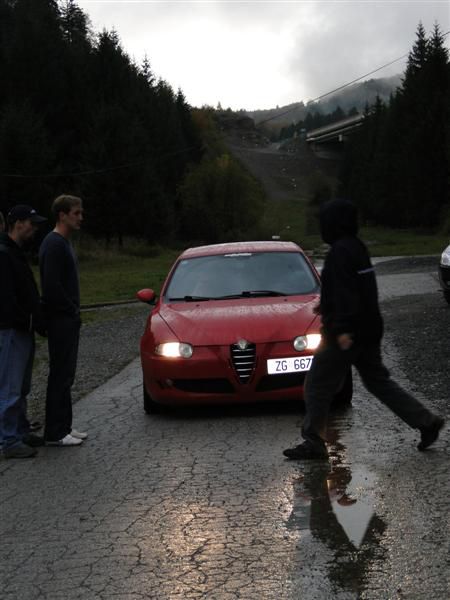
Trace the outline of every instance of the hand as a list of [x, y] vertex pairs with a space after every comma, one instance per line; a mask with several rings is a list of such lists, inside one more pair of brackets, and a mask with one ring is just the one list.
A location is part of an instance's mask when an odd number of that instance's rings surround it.
[[351, 334], [347, 333], [343, 333], [337, 336], [337, 342], [340, 349], [344, 351], [348, 350], [352, 347], [353, 343], [353, 339]]

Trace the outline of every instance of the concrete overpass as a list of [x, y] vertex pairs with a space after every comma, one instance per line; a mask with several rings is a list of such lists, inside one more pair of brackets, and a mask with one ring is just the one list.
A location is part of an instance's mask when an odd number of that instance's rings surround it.
[[341, 158], [342, 154], [343, 146], [348, 139], [361, 125], [365, 115], [358, 114], [319, 128], [312, 130], [307, 133], [306, 140], [313, 152], [320, 158], [331, 159], [335, 160]]

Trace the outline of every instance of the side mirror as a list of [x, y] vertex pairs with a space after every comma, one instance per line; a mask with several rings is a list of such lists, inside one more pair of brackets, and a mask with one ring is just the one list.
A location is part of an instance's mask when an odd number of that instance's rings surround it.
[[143, 289], [139, 291], [136, 294], [137, 299], [144, 303], [150, 304], [154, 304], [156, 300], [156, 293], [151, 289]]

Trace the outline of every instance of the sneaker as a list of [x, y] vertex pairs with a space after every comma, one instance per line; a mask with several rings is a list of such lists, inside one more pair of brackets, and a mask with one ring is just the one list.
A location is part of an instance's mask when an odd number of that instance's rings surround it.
[[421, 435], [421, 440], [417, 446], [419, 451], [423, 451], [431, 445], [436, 441], [439, 435], [440, 431], [444, 425], [444, 418], [436, 417], [434, 421], [430, 426], [426, 427], [420, 429]]
[[35, 448], [35, 447], [39, 447], [44, 446], [45, 442], [43, 437], [30, 433], [25, 435], [22, 439], [22, 442], [28, 446]]
[[23, 443], [17, 445], [9, 448], [5, 448], [3, 451], [4, 456], [6, 459], [13, 458], [29, 458], [33, 457], [37, 455], [37, 450]]
[[72, 429], [70, 433], [71, 436], [76, 438], [79, 439], [83, 440], [87, 439], [88, 435], [88, 434], [84, 432], [80, 432], [74, 429]]
[[83, 440], [75, 437], [68, 433], [65, 437], [57, 441], [46, 441], [46, 445], [49, 446], [77, 446], [83, 443]]
[[328, 453], [325, 447], [321, 448], [320, 446], [313, 446], [311, 443], [305, 442], [297, 446], [284, 450], [283, 453], [287, 458], [301, 460], [328, 459]]

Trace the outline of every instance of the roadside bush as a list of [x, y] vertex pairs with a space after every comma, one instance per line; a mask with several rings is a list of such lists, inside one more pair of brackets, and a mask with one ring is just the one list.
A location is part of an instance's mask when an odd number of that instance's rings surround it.
[[305, 214], [305, 235], [313, 235], [319, 233], [319, 211], [321, 204], [331, 199], [335, 192], [336, 186], [336, 182], [319, 171], [310, 176], [308, 184], [308, 194], [309, 198], [307, 204]]
[[159, 245], [154, 245], [141, 238], [129, 237], [122, 238], [121, 245], [117, 239], [117, 243], [106, 242], [105, 240], [96, 238], [85, 232], [82, 232], [74, 237], [73, 242], [79, 262], [83, 262], [107, 260], [114, 260], [119, 256], [124, 256], [148, 258], [152, 258], [160, 256], [163, 250]]
[[450, 205], [447, 205], [442, 211], [442, 221], [441, 233], [445, 235], [450, 235]]
[[199, 166], [190, 171], [183, 184], [178, 191], [178, 201], [180, 208], [180, 217], [179, 230], [181, 239], [195, 240], [211, 243], [243, 238], [250, 230], [254, 230], [259, 223], [264, 211], [264, 193], [259, 183], [250, 176], [237, 161], [233, 160], [227, 153], [215, 158], [204, 158]]

